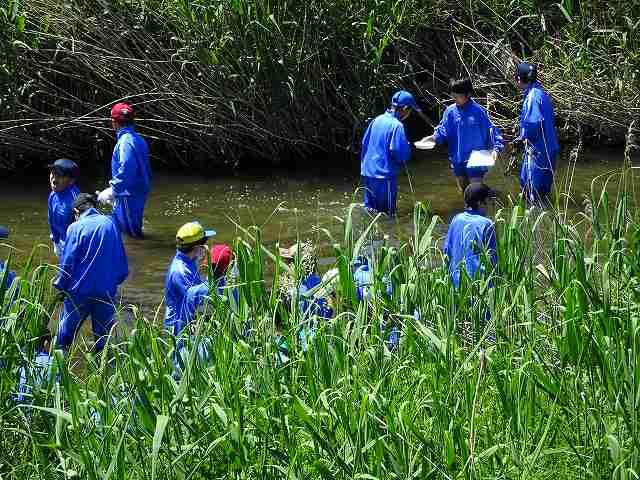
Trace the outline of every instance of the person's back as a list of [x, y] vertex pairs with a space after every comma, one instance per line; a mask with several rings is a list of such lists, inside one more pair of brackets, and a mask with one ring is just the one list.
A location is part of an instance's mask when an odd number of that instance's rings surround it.
[[387, 111], [377, 117], [370, 123], [364, 136], [362, 144], [361, 175], [367, 177], [385, 179], [397, 177], [399, 170], [409, 157], [411, 149], [407, 141], [403, 125], [393, 112]]
[[122, 196], [145, 196], [150, 192], [152, 175], [149, 160], [149, 148], [143, 137], [137, 133], [133, 124], [119, 128], [117, 132], [118, 140], [112, 156], [112, 179], [111, 184], [115, 195]]
[[522, 136], [532, 143], [536, 151], [549, 157], [553, 161], [559, 149], [559, 144], [555, 127], [555, 120], [553, 103], [549, 95], [543, 88], [539, 82], [534, 81], [525, 93], [520, 120]]
[[397, 187], [397, 176], [400, 169], [411, 157], [411, 147], [407, 140], [404, 127], [402, 121], [406, 120], [413, 110], [420, 111], [413, 96], [409, 92], [399, 91], [393, 95], [390, 109], [383, 114], [375, 118], [368, 126], [362, 140], [361, 159], [361, 168], [362, 184], [364, 191], [364, 207], [371, 211], [384, 213], [391, 216], [395, 215], [396, 209]]
[[208, 287], [201, 278], [198, 272], [198, 266], [196, 262], [183, 253], [178, 251], [173, 259], [166, 276], [165, 283], [165, 301], [166, 305], [165, 318], [165, 327], [173, 331], [175, 324], [180, 318], [183, 305], [188, 290], [193, 287], [201, 287], [208, 292]]
[[101, 214], [94, 208], [90, 208], [81, 214], [78, 220], [69, 226], [64, 250], [60, 262], [60, 275], [56, 281], [55, 286], [59, 289], [78, 297], [110, 297], [114, 295], [118, 285], [122, 283], [128, 275], [128, 263], [120, 232], [110, 217]]
[[201, 278], [198, 269], [201, 261], [205, 258], [207, 253], [206, 244], [209, 238], [216, 234], [214, 230], [205, 230], [199, 222], [189, 222], [181, 227], [176, 234], [176, 253], [167, 272], [165, 282], [165, 302], [166, 308], [165, 313], [164, 326], [167, 331], [177, 334], [184, 326], [184, 321], [182, 317], [184, 304], [187, 293], [192, 289], [200, 288], [209, 289]]
[[472, 280], [486, 273], [483, 268], [483, 256], [487, 255], [491, 265], [495, 266], [497, 261], [495, 227], [493, 221], [484, 215], [484, 206], [489, 194], [489, 189], [483, 184], [474, 183], [465, 188], [465, 202], [467, 206], [467, 210], [456, 215], [450, 223], [444, 246], [447, 263], [453, 285], [459, 288], [462, 272], [465, 271]]

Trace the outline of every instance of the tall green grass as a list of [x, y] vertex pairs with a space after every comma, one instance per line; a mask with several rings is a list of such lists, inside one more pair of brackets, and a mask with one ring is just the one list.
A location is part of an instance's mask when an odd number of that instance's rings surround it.
[[[468, 282], [456, 293], [442, 264], [436, 219], [419, 203], [414, 210], [414, 232], [404, 244], [382, 246], [375, 256], [375, 298], [368, 307], [357, 303], [349, 265], [367, 243], [374, 226], [358, 233], [352, 207], [344, 218], [344, 237], [335, 243], [336, 264], [340, 273], [335, 302], [336, 317], [320, 327], [308, 352], [296, 347], [300, 315], [278, 303], [278, 274], [266, 284], [263, 271], [271, 262], [288, 269], [261, 239], [259, 230], [251, 226], [235, 243], [240, 301], [237, 309], [220, 300], [197, 320], [179, 380], [172, 374], [176, 343], [138, 310], [132, 329], [113, 336], [100, 357], [81, 348], [74, 358], [55, 357], [58, 380], [35, 390], [32, 405], [17, 406], [12, 399], [19, 367], [30, 362], [34, 340], [53, 313], [47, 267], [32, 265], [22, 271], [18, 301], [3, 316], [0, 338], [3, 366], [0, 372], [0, 474], [4, 478], [174, 479], [235, 478], [399, 478], [597, 478], [636, 479], [640, 471], [640, 351], [640, 227], [634, 197], [629, 193], [630, 169], [613, 177], [595, 180], [587, 211], [573, 216], [551, 210], [542, 215], [517, 204], [496, 212], [499, 264], [492, 278]], [[390, 316], [403, 325], [400, 349], [389, 353], [378, 325]], [[284, 365], [276, 359], [274, 318], [282, 315], [292, 359]], [[213, 358], [207, 362], [197, 356], [197, 345], [206, 344]], [[388, 275], [394, 287], [391, 299], [384, 294], [383, 273]], [[246, 338], [241, 335], [243, 322], [251, 322], [255, 334]], [[485, 327], [481, 321], [485, 307], [491, 311], [491, 320]], [[602, 184], [618, 182], [617, 194]]]

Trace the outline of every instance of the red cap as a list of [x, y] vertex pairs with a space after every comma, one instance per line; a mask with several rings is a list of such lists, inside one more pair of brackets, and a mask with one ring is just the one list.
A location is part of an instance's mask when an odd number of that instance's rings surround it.
[[130, 122], [134, 120], [135, 115], [133, 107], [127, 103], [122, 102], [114, 105], [111, 111], [111, 119], [121, 122]]
[[225, 273], [231, 261], [232, 257], [232, 252], [231, 248], [227, 245], [223, 244], [216, 244], [211, 247], [210, 253], [211, 259], [211, 263], [213, 267], [217, 272], [221, 274]]

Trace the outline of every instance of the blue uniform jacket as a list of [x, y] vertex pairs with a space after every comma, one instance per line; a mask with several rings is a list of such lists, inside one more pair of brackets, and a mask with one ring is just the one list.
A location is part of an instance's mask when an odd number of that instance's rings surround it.
[[205, 292], [204, 295], [208, 295], [208, 285], [201, 278], [198, 271], [198, 267], [197, 262], [178, 250], [170, 266], [166, 275], [165, 286], [165, 294], [166, 310], [164, 324], [167, 329], [173, 331], [181, 320], [181, 311], [188, 293], [191, 291], [191, 294], [195, 299], [198, 292], [196, 289], [201, 288], [200, 292]]
[[330, 307], [326, 298], [314, 298], [310, 293], [311, 290], [321, 284], [321, 278], [316, 274], [312, 273], [301, 281], [299, 289], [300, 309], [304, 317], [315, 315], [324, 319], [330, 319], [334, 313], [331, 307]]
[[533, 82], [524, 93], [524, 98], [520, 120], [520, 138], [527, 141], [532, 150], [530, 157], [525, 151], [525, 160], [522, 166], [520, 178], [522, 185], [527, 185], [530, 181], [536, 190], [547, 191], [551, 188], [556, 156], [559, 150], [559, 145], [554, 124], [554, 111], [552, 102], [549, 96], [538, 82]]
[[145, 196], [150, 192], [152, 175], [149, 160], [149, 150], [146, 142], [135, 130], [133, 126], [127, 126], [116, 130], [117, 140], [112, 157], [112, 178], [110, 182], [115, 197], [124, 196]]
[[[371, 299], [371, 289], [374, 283], [373, 271], [370, 268], [368, 264], [363, 264], [356, 269], [353, 275], [357, 297], [359, 301]], [[393, 288], [391, 282], [387, 276], [383, 277], [383, 282], [385, 289], [387, 295], [391, 296], [393, 292]]]
[[118, 287], [128, 277], [128, 262], [120, 232], [110, 217], [100, 214], [96, 209], [92, 208], [81, 214], [80, 218], [69, 226], [67, 233], [67, 239], [60, 260], [60, 272], [54, 283], [54, 287], [70, 294], [77, 299], [92, 297], [97, 298], [114, 297]]
[[[187, 289], [184, 301], [179, 313], [178, 319], [174, 323], [174, 334], [178, 335], [184, 327], [190, 324], [194, 319], [197, 311], [205, 302], [210, 293], [210, 287], [208, 281]], [[220, 297], [224, 297], [227, 293], [226, 284], [226, 279], [223, 277], [216, 280], [216, 286], [215, 291]], [[237, 307], [240, 295], [237, 288], [233, 288], [230, 292]]]
[[468, 210], [456, 215], [450, 223], [445, 242], [444, 251], [447, 258], [447, 262], [453, 285], [458, 289], [460, 282], [461, 269], [464, 268], [472, 279], [479, 273], [482, 274], [482, 258], [486, 250], [493, 266], [497, 264], [496, 240], [494, 223], [488, 218], [473, 210]]
[[50, 238], [57, 246], [59, 255], [61, 255], [64, 247], [64, 243], [66, 239], [67, 229], [74, 220], [73, 206], [73, 202], [80, 192], [79, 188], [75, 184], [70, 186], [62, 192], [51, 192], [48, 199], [48, 221], [50, 228]]
[[361, 164], [361, 176], [383, 179], [395, 179], [401, 166], [405, 164], [411, 157], [411, 147], [406, 137], [403, 124], [390, 110], [377, 117], [369, 124], [362, 141]]
[[524, 140], [528, 140], [533, 147], [536, 154], [546, 154], [550, 159], [555, 157], [559, 149], [559, 145], [554, 123], [554, 111], [551, 99], [541, 86], [539, 82], [533, 82], [524, 93], [524, 99], [520, 119], [520, 137]]
[[437, 144], [447, 143], [450, 162], [455, 165], [466, 164], [473, 150], [489, 150], [502, 151], [504, 147], [503, 139], [500, 131], [491, 121], [485, 109], [473, 100], [469, 100], [462, 108], [454, 104], [447, 107], [440, 122], [434, 131], [434, 137]]

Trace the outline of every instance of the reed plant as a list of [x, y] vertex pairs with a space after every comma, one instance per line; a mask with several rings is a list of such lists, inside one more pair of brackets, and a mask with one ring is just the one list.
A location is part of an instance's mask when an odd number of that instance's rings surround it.
[[[113, 334], [100, 356], [81, 346], [71, 355], [54, 352], [54, 375], [21, 404], [15, 401], [19, 368], [30, 365], [35, 339], [53, 316], [54, 302], [48, 280], [52, 271], [45, 265], [30, 264], [20, 271], [20, 281], [3, 298], [0, 334], [0, 474], [4, 478], [87, 478], [91, 479], [304, 478], [384, 479], [399, 478], [636, 478], [640, 470], [639, 392], [640, 298], [639, 294], [640, 224], [631, 185], [633, 171], [627, 168], [610, 177], [594, 180], [587, 211], [571, 215], [553, 209], [542, 214], [516, 203], [496, 212], [499, 266], [488, 279], [464, 279], [459, 290], [452, 288], [440, 248], [439, 221], [421, 203], [415, 206], [412, 235], [404, 242], [380, 245], [373, 257], [374, 283], [368, 305], [356, 301], [350, 264], [366, 248], [380, 218], [358, 229], [353, 207], [345, 214], [343, 238], [332, 238], [338, 271], [333, 319], [321, 323], [308, 349], [301, 348], [297, 339], [303, 320], [297, 308], [280, 303], [277, 271], [290, 267], [296, 277], [299, 265], [286, 266], [271, 248], [262, 242], [258, 227], [243, 228], [233, 247], [238, 261], [238, 306], [215, 296], [211, 308], [197, 318], [176, 372], [177, 339], [166, 335], [142, 310], [134, 310], [133, 327]], [[381, 324], [395, 322], [403, 330], [398, 350], [389, 351]], [[279, 358], [274, 336], [280, 328], [290, 347], [288, 362]], [[265, 281], [267, 267], [277, 274]], [[243, 325], [251, 324], [251, 335], [245, 335]], [[387, 294], [387, 279], [394, 288]]]

